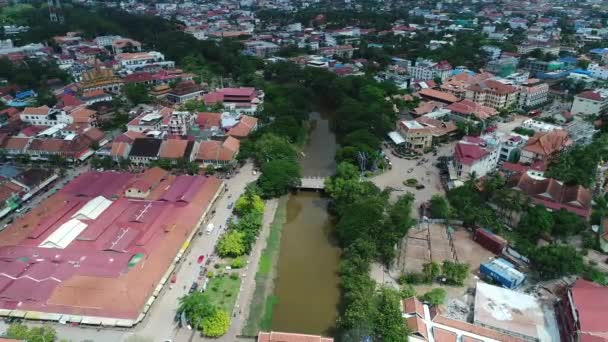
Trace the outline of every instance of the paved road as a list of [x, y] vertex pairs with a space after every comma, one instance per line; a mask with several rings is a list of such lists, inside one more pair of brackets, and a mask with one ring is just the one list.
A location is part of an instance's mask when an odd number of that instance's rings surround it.
[[250, 305], [255, 289], [255, 278], [261, 254], [265, 247], [267, 238], [270, 232], [270, 225], [272, 222], [277, 208], [278, 200], [274, 199], [267, 201], [263, 221], [263, 225], [258, 238], [249, 257], [249, 263], [243, 274], [245, 275], [242, 280], [241, 290], [237, 299], [230, 329], [227, 334], [217, 339], [203, 338], [198, 338], [194, 340], [208, 341], [229, 342], [240, 341], [236, 336], [240, 335], [247, 321]]
[[164, 341], [168, 339], [175, 341], [190, 341], [196, 333], [185, 328], [179, 329], [174, 320], [179, 298], [187, 294], [192, 283], [197, 280], [200, 265], [196, 261], [199, 255], [204, 255], [208, 257], [213, 254], [214, 248], [220, 234], [225, 228], [227, 219], [232, 215], [232, 210], [227, 208], [229, 203], [234, 202], [244, 191], [247, 184], [255, 180], [256, 176], [252, 175], [253, 164], [247, 164], [232, 178], [226, 181], [228, 191], [216, 202], [216, 214], [209, 221], [202, 223], [205, 225], [210, 222], [214, 224], [216, 228], [210, 235], [195, 236], [191, 244], [188, 254], [183, 257], [177, 273], [177, 282], [173, 289], [165, 287], [161, 295], [154, 303], [147, 317], [133, 331], [126, 334], [126, 336], [134, 334], [151, 338], [155, 341]]
[[[86, 341], [105, 342], [111, 341], [115, 342], [124, 341], [132, 335], [148, 338], [155, 342], [163, 342], [167, 340], [180, 341], [191, 341], [197, 334], [185, 328], [179, 329], [174, 321], [179, 298], [186, 294], [192, 283], [197, 279], [200, 265], [196, 261], [199, 255], [211, 255], [221, 231], [219, 227], [225, 228], [227, 219], [232, 215], [232, 210], [228, 209], [228, 204], [235, 201], [244, 191], [246, 185], [256, 180], [257, 176], [252, 175], [253, 165], [249, 163], [240, 169], [239, 173], [225, 181], [228, 190], [216, 201], [216, 213], [211, 219], [203, 223], [204, 227], [210, 222], [214, 223], [216, 228], [211, 235], [195, 236], [187, 253], [178, 266], [177, 275], [177, 284], [171, 290], [167, 285], [163, 290], [146, 317], [135, 329], [122, 329], [106, 328], [100, 329], [93, 327], [52, 324], [58, 334], [59, 338], [74, 342]], [[72, 178], [88, 169], [88, 165], [69, 173], [67, 177]], [[5, 331], [8, 325], [0, 321], [0, 331]], [[34, 206], [44, 198], [40, 197], [36, 203], [33, 199], [27, 206]], [[58, 181], [56, 188], [60, 188], [67, 179]], [[33, 326], [40, 325], [41, 323], [27, 321], [28, 325]], [[43, 195], [47, 197], [54, 192], [50, 189]]]

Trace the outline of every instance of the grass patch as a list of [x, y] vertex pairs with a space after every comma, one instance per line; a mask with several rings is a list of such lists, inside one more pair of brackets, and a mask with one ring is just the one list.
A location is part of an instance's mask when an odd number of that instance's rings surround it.
[[263, 331], [269, 331], [271, 330], [272, 320], [273, 311], [276, 304], [278, 304], [279, 299], [277, 296], [271, 295], [266, 298], [265, 305], [265, 309], [264, 314], [260, 323], [260, 330]]
[[258, 266], [258, 270], [255, 276], [255, 289], [249, 311], [248, 320], [243, 330], [242, 334], [246, 336], [256, 336], [261, 329], [269, 330], [271, 324], [273, 307], [278, 302], [278, 298], [272, 295], [272, 286], [273, 278], [272, 271], [278, 257], [280, 246], [281, 231], [286, 220], [286, 209], [288, 196], [284, 196], [279, 200], [273, 221], [270, 226], [270, 232], [266, 241], [266, 246], [262, 252]]
[[229, 313], [232, 313], [238, 294], [241, 282], [240, 277], [233, 279], [228, 275], [226, 275], [219, 277], [215, 277], [210, 280], [206, 290], [205, 294], [211, 304], [215, 305]]

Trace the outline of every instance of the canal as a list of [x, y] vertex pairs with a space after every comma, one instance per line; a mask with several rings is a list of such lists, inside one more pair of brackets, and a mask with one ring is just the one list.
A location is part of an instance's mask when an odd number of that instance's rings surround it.
[[[273, 311], [271, 326], [273, 331], [316, 334], [329, 334], [334, 326], [337, 315], [337, 307], [340, 295], [338, 269], [341, 251], [332, 238], [334, 227], [334, 220], [328, 212], [328, 199], [317, 192], [302, 191], [290, 195], [287, 204], [287, 217], [281, 235], [281, 242], [275, 282], [274, 295], [278, 300]], [[330, 129], [330, 119], [318, 113], [311, 113], [311, 129], [308, 142], [303, 151], [301, 162], [303, 176], [329, 176], [335, 172], [334, 156], [337, 148], [336, 137]]]

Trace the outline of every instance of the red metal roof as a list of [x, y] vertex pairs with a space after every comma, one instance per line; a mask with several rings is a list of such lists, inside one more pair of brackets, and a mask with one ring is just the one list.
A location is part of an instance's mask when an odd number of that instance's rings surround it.
[[595, 335], [603, 335], [608, 338], [608, 288], [594, 283], [579, 279], [575, 283], [571, 290], [574, 305], [578, 313], [580, 325], [580, 331], [584, 333], [589, 333]]
[[467, 165], [471, 165], [477, 161], [481, 159], [489, 153], [483, 148], [479, 146], [474, 144], [462, 143], [457, 143], [455, 150], [455, 158], [462, 164]]

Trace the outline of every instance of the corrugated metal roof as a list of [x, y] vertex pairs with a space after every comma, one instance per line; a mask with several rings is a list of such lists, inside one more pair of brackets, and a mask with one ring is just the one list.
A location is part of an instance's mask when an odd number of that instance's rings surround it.
[[71, 219], [63, 224], [58, 228], [39, 245], [39, 247], [46, 248], [58, 248], [63, 249], [67, 247], [76, 237], [86, 229], [87, 225], [81, 221], [76, 219]]

